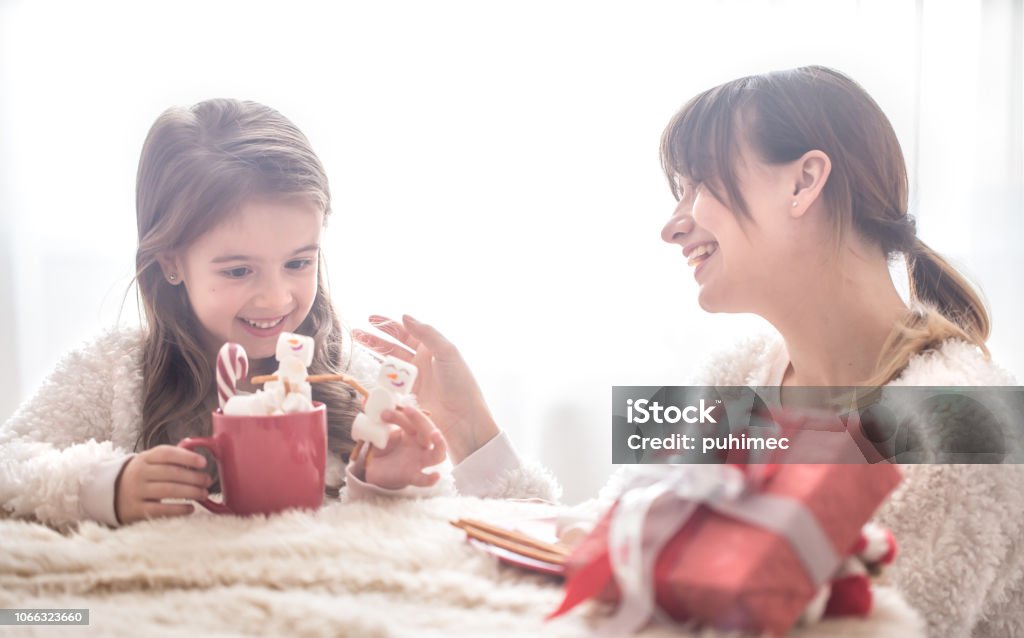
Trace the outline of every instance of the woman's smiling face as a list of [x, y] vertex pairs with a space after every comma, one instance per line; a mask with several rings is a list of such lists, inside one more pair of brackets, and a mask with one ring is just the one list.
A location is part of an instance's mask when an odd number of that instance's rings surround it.
[[793, 168], [790, 164], [770, 165], [763, 162], [740, 136], [734, 160], [735, 174], [749, 217], [738, 211], [740, 207], [721, 201], [728, 198], [723, 187], [711, 177], [699, 182], [688, 176], [678, 176], [680, 200], [672, 216], [661, 232], [663, 240], [681, 246], [699, 287], [699, 303], [704, 310], [711, 312], [758, 312], [774, 300], [803, 255], [792, 215], [793, 189]]

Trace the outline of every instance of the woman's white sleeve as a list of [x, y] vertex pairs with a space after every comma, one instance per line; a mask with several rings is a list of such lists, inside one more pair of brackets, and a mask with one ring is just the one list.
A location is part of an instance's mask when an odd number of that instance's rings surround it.
[[1024, 628], [1024, 614], [1018, 595], [1010, 594], [1024, 576], [1024, 467], [1017, 465], [981, 465], [945, 464], [941, 465], [904, 465], [905, 480], [879, 514], [878, 520], [893, 532], [899, 547], [897, 559], [885, 574], [927, 621], [931, 634], [967, 637], [981, 623], [999, 621], [1015, 629], [998, 635], [1019, 635]]
[[[128, 457], [129, 452], [115, 447], [111, 442], [112, 432], [113, 375], [103, 349], [104, 339], [91, 346], [65, 356], [31, 399], [24, 403], [0, 428], [0, 507], [18, 517], [34, 517], [41, 522], [56, 526], [62, 526], [88, 517], [81, 499], [83, 482], [103, 473], [102, 468], [112, 466]], [[109, 514], [113, 515], [113, 490], [111, 484]], [[95, 518], [106, 518], [101, 514], [93, 513]]]

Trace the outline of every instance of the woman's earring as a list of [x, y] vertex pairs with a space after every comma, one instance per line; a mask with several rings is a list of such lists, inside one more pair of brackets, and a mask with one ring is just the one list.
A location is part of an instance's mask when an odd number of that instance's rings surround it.
[[176, 280], [177, 276], [176, 274], [172, 273], [168, 275], [168, 277], [169, 281], [173, 282]]
[[797, 200], [793, 200], [792, 205], [793, 208], [795, 208], [798, 206], [798, 202]]

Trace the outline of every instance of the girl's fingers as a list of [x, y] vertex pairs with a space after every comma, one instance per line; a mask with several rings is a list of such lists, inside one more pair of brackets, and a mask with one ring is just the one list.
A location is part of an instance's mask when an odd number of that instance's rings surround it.
[[184, 499], [201, 500], [208, 497], [208, 491], [204, 488], [179, 483], [165, 482], [148, 482], [143, 485], [141, 492], [141, 497], [146, 500], [158, 501], [162, 499]]
[[427, 449], [430, 445], [431, 433], [437, 429], [431, 421], [417, 409], [413, 407], [400, 407], [394, 410], [386, 410], [382, 412], [381, 419], [399, 426], [410, 436], [414, 438], [423, 447]]
[[399, 345], [358, 329], [352, 329], [352, 335], [356, 340], [384, 356], [391, 355], [408, 362], [412, 362], [413, 354], [403, 347]]
[[194, 510], [194, 504], [167, 504], [156, 502], [147, 502], [142, 506], [142, 511], [146, 519], [186, 516], [191, 514]]
[[393, 450], [393, 447], [401, 437], [402, 428], [391, 428], [384, 450]]
[[198, 453], [181, 447], [168, 445], [160, 445], [144, 453], [147, 462], [151, 464], [174, 464], [188, 467], [199, 468], [205, 467], [206, 463], [205, 457]]
[[430, 452], [429, 462], [427, 466], [435, 465], [444, 461], [447, 455], [447, 446], [443, 435], [439, 430], [435, 430], [430, 437], [430, 442], [434, 445]]
[[188, 469], [177, 465], [167, 464], [149, 464], [142, 476], [147, 482], [178, 483], [201, 487], [206, 487], [212, 484], [213, 479], [203, 471]]
[[410, 335], [417, 339], [429, 348], [435, 356], [440, 359], [451, 358], [458, 356], [458, 352], [455, 346], [433, 327], [422, 323], [408, 315], [403, 315], [403, 321]]
[[410, 333], [402, 324], [391, 319], [380, 315], [372, 315], [368, 318], [372, 326], [391, 336], [404, 344], [413, 350], [415, 350], [419, 347], [420, 343], [419, 339]]

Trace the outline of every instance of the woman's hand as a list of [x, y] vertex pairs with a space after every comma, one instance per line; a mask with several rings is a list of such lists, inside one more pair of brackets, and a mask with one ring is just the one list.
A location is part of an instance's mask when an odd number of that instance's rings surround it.
[[123, 525], [154, 518], [185, 516], [191, 514], [194, 508], [194, 504], [164, 504], [160, 499], [188, 499], [199, 500], [208, 497], [207, 489], [213, 481], [201, 468], [206, 465], [206, 459], [200, 454], [172, 445], [161, 445], [140, 453], [131, 458], [121, 472], [115, 488], [115, 513], [119, 522]]
[[446, 456], [446, 444], [442, 434], [426, 415], [416, 408], [410, 406], [382, 411], [380, 420], [400, 426], [391, 430], [386, 447], [382, 451], [371, 447], [373, 453], [368, 462], [360, 458], [352, 472], [357, 475], [364, 474], [366, 482], [386, 489], [399, 489], [411, 485], [424, 487], [434, 485], [441, 478], [439, 473], [424, 474], [423, 469], [443, 462]]
[[406, 314], [402, 323], [377, 315], [369, 317], [371, 324], [414, 351], [415, 355], [386, 340], [360, 330], [353, 330], [353, 336], [363, 344], [384, 355], [392, 355], [412, 363], [419, 370], [413, 389], [419, 404], [437, 424], [449, 446], [453, 463], [457, 464], [474, 452], [500, 432], [488, 408], [472, 373], [453, 344], [431, 326], [419, 322]]

